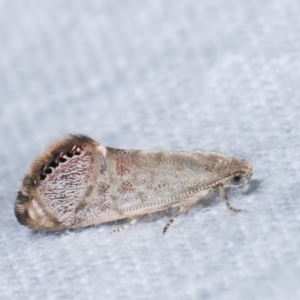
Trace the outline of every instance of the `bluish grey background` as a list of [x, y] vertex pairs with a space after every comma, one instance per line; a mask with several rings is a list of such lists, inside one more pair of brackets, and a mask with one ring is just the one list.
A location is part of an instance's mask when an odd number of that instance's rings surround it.
[[[300, 299], [300, 188], [299, 184], [300, 150], [299, 132], [300, 126], [300, 2], [296, 0], [253, 1], [235, 0], [136, 1], [130, 0], [102, 1], [34, 1], [0, 0], [0, 139], [1, 143], [0, 166], [0, 299], [168, 299]], [[106, 145], [125, 148], [188, 150], [193, 149], [213, 150], [245, 158], [252, 162], [254, 170], [252, 192], [244, 188], [230, 191], [229, 196], [233, 204], [246, 211], [235, 215], [216, 199], [194, 209], [186, 216], [179, 216], [165, 237], [160, 233], [169, 216], [162, 215], [152, 221], [145, 219], [127, 231], [111, 235], [114, 224], [57, 234], [35, 234], [17, 223], [13, 213], [14, 201], [24, 175], [33, 160], [50, 143], [68, 133], [85, 133]]]

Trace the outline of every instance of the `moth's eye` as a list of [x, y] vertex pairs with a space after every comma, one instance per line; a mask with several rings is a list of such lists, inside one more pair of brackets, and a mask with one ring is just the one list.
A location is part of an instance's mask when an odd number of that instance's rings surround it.
[[235, 185], [240, 185], [242, 183], [243, 179], [241, 175], [235, 175], [232, 179], [232, 184]]

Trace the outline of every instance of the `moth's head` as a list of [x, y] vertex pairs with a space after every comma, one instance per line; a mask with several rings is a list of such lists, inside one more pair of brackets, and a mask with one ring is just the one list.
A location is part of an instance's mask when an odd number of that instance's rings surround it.
[[230, 167], [228, 170], [228, 175], [226, 179], [227, 183], [226, 185], [229, 186], [239, 186], [243, 185], [247, 182], [249, 181], [252, 176], [252, 172], [253, 172], [251, 164], [246, 160], [245, 159], [241, 159], [231, 158]]
[[94, 162], [97, 157], [97, 148], [99, 144], [90, 138], [83, 136], [71, 135], [50, 146], [43, 154], [34, 161], [29, 171], [24, 178], [22, 186], [17, 196], [15, 204], [15, 215], [20, 224], [25, 225], [36, 230], [44, 230], [49, 231], [72, 227], [75, 221], [75, 212], [81, 200], [83, 199], [94, 173]]

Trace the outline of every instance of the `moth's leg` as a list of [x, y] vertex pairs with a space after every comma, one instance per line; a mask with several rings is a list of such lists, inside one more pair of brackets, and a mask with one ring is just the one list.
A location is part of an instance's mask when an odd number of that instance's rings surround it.
[[165, 234], [170, 226], [174, 221], [175, 218], [181, 213], [181, 209], [179, 208], [173, 216], [172, 216], [164, 227], [163, 230], [163, 234]]
[[224, 189], [223, 185], [221, 185], [217, 187], [219, 194], [220, 197], [226, 205], [228, 209], [229, 209], [234, 212], [239, 212], [243, 210], [234, 207], [229, 203], [226, 192], [225, 187]]
[[193, 199], [189, 201], [188, 200], [186, 204], [179, 207], [179, 208], [173, 215], [169, 220], [165, 226], [164, 226], [163, 230], [163, 234], [165, 234], [166, 233], [168, 229], [174, 221], [175, 218], [179, 216], [178, 215], [182, 213], [186, 213], [187, 214], [190, 210], [192, 208], [196, 206], [202, 199], [198, 197], [197, 196], [196, 200]]
[[111, 232], [114, 233], [120, 232], [126, 230], [133, 225], [139, 221], [143, 216], [142, 214], [142, 216], [138, 216], [129, 220], [129, 222], [127, 222], [127, 223], [123, 225], [118, 227]]

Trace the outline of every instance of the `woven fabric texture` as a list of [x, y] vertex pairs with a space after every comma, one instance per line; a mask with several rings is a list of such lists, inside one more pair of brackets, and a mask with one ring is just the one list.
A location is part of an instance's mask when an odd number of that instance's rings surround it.
[[[300, 4], [298, 0], [249, 1], [235, 0], [135, 1], [131, 0], [103, 1], [50, 0], [34, 1], [0, 0], [0, 137], [1, 143], [0, 166], [0, 299], [9, 299], [213, 299], [250, 299], [300, 299], [300, 184], [300, 55]], [[169, 217], [162, 213], [152, 219], [145, 218], [128, 230], [118, 234], [110, 234], [116, 225], [109, 224], [55, 234], [35, 233], [17, 223], [13, 211], [14, 201], [24, 175], [34, 158], [51, 142], [69, 133], [84, 133], [106, 145], [121, 148], [157, 150], [210, 150], [248, 159], [253, 164], [254, 174], [251, 184], [240, 189], [231, 189], [228, 194], [231, 203], [245, 211], [235, 215], [216, 197], [199, 205], [187, 214], [179, 216], [164, 237], [161, 232]]]

